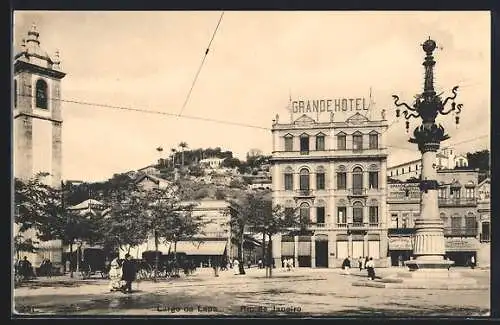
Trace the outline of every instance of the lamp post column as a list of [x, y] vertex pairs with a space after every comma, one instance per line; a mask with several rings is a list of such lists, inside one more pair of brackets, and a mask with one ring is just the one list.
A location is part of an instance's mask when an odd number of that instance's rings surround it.
[[[413, 106], [403, 103], [398, 103], [399, 97], [394, 95], [396, 110], [396, 118], [400, 115], [400, 106], [406, 107], [403, 113], [406, 120], [406, 129], [408, 133], [410, 118], [421, 118], [422, 122], [413, 132], [414, 137], [409, 139], [409, 143], [416, 143], [422, 155], [422, 167], [420, 185], [421, 198], [420, 205], [420, 218], [415, 220], [415, 231], [413, 251], [416, 258], [405, 263], [411, 271], [422, 269], [448, 269], [454, 263], [444, 259], [445, 251], [445, 241], [442, 221], [439, 216], [438, 199], [438, 187], [436, 165], [436, 155], [442, 141], [449, 139], [442, 125], [437, 125], [435, 121], [438, 114], [446, 115], [453, 111], [457, 112], [455, 118], [457, 126], [459, 121], [458, 115], [461, 110], [462, 104], [456, 105], [454, 101], [458, 87], [454, 87], [452, 91], [454, 95], [442, 101], [439, 95], [434, 91], [433, 69], [436, 62], [432, 54], [436, 47], [436, 43], [429, 38], [421, 45], [426, 55], [423, 64], [425, 71], [424, 90], [421, 94], [417, 95]], [[451, 109], [446, 112], [444, 108], [449, 100], [452, 100]]]

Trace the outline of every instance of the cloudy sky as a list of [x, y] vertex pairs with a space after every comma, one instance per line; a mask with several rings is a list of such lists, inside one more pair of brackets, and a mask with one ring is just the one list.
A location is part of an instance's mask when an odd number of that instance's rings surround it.
[[[403, 120], [395, 124], [391, 94], [397, 94], [405, 101], [411, 101], [415, 94], [422, 91], [424, 53], [419, 45], [430, 36], [437, 42], [435, 80], [437, 91], [447, 94], [456, 83], [460, 86], [458, 102], [464, 104], [460, 128], [456, 129], [451, 115], [439, 118], [452, 137], [444, 145], [455, 145], [456, 150], [463, 152], [489, 148], [490, 112], [490, 17], [488, 12], [257, 12], [226, 11], [224, 15], [189, 100], [184, 110], [185, 115], [247, 124], [270, 129], [275, 114], [280, 114], [280, 122], [290, 118], [287, 108], [289, 99], [313, 99], [349, 97], [369, 97], [371, 87], [374, 103], [372, 117], [379, 119], [381, 109], [386, 109], [390, 127], [388, 132], [389, 166], [420, 156], [414, 145], [408, 143]], [[34, 22], [40, 33], [41, 47], [50, 54], [59, 49], [63, 70], [68, 75], [63, 79], [62, 98], [68, 100], [152, 110], [174, 115], [179, 114], [221, 14], [217, 11], [193, 12], [18, 12], [14, 14], [14, 49]], [[157, 147], [162, 145], [165, 154], [184, 140], [192, 148], [220, 147], [232, 151], [242, 159], [250, 148], [258, 148], [270, 154], [272, 142], [269, 130], [202, 121], [168, 115], [150, 114], [63, 102], [63, 178], [93, 181], [107, 179], [115, 173], [142, 168], [158, 159]]]

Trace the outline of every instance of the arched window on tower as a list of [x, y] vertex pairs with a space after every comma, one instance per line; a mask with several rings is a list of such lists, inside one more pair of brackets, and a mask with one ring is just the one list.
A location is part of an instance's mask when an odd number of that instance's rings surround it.
[[47, 83], [43, 80], [39, 79], [36, 83], [36, 107], [39, 108], [44, 109], [48, 109], [48, 102]]

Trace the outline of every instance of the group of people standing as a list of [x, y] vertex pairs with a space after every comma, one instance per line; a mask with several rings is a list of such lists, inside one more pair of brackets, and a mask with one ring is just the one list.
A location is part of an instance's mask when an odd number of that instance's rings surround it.
[[109, 286], [111, 291], [120, 291], [126, 293], [132, 293], [132, 283], [136, 278], [136, 270], [135, 263], [133, 262], [130, 254], [126, 254], [124, 260], [121, 260], [117, 257], [113, 259], [110, 265], [110, 269], [109, 274], [110, 282]]
[[[358, 265], [360, 272], [361, 270], [366, 269], [368, 274], [368, 278], [371, 280], [375, 280], [375, 265], [372, 257], [368, 257], [368, 256], [364, 258], [360, 256], [358, 260]], [[346, 257], [343, 262], [342, 265], [342, 270], [343, 268], [345, 274], [349, 274], [350, 273], [351, 263], [350, 257]]]

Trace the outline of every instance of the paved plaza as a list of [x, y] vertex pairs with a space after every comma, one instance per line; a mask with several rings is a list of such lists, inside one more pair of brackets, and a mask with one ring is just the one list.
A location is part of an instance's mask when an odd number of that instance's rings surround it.
[[[65, 277], [42, 278], [14, 289], [14, 302], [18, 313], [37, 315], [49, 314], [68, 315], [131, 315], [172, 316], [187, 315], [195, 317], [217, 315], [242, 316], [252, 315], [265, 316], [290, 316], [373, 317], [379, 316], [402, 317], [437, 316], [447, 317], [488, 316], [490, 308], [490, 290], [483, 288], [490, 283], [490, 270], [453, 268], [451, 272], [458, 272], [475, 278], [482, 289], [463, 290], [399, 289], [352, 286], [352, 283], [366, 277], [366, 272], [353, 269], [348, 276], [339, 269], [295, 269], [290, 272], [279, 269], [273, 270], [273, 278], [265, 278], [265, 270], [249, 269], [246, 275], [234, 275], [232, 271], [222, 271], [217, 279], [210, 268], [199, 270], [193, 275], [176, 279], [168, 279], [157, 282], [147, 281], [134, 282], [132, 295], [108, 291], [108, 281], [99, 278], [84, 280]], [[377, 270], [377, 276], [387, 277], [403, 269], [390, 268]]]

